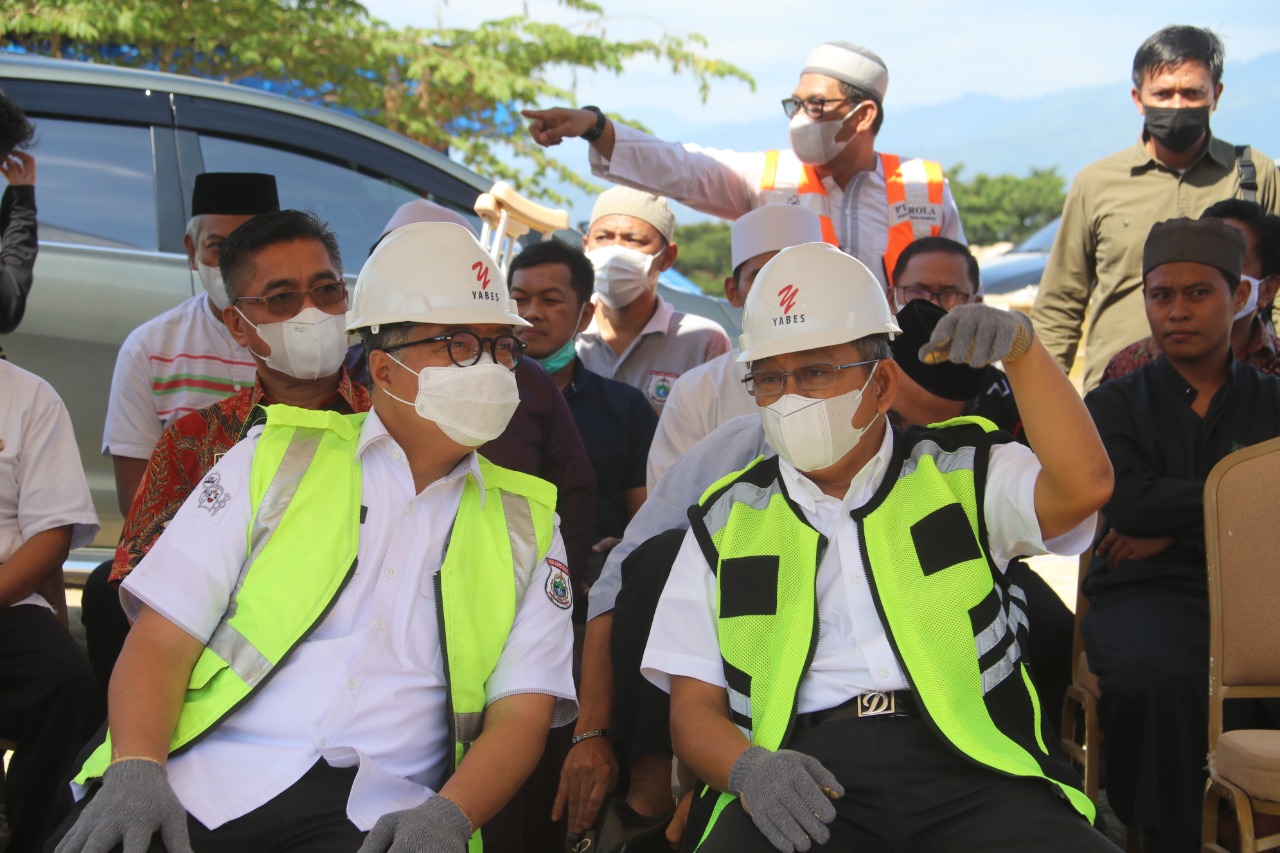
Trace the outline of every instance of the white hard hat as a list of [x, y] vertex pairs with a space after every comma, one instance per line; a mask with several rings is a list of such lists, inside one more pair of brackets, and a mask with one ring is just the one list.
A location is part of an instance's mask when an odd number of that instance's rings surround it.
[[381, 242], [367, 260], [357, 281], [347, 316], [347, 331], [393, 323], [477, 324], [531, 325], [519, 316], [502, 270], [469, 230], [457, 224], [441, 222], [417, 222], [395, 229]]
[[895, 335], [901, 331], [892, 315], [883, 289], [873, 274], [859, 261], [827, 243], [815, 242], [784, 249], [761, 269], [747, 297], [744, 308], [739, 362], [751, 362], [782, 354], [837, 345], [875, 334]]

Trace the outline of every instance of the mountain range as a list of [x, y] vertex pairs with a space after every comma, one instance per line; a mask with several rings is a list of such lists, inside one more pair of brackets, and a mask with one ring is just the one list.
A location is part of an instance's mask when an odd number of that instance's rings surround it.
[[[908, 106], [896, 111], [891, 101], [887, 104], [885, 122], [876, 145], [878, 150], [937, 159], [947, 170], [963, 163], [963, 175], [970, 178], [979, 173], [1026, 175], [1031, 168], [1056, 167], [1068, 182], [1085, 165], [1137, 141], [1142, 122], [1130, 98], [1131, 82], [1118, 79], [1114, 84], [1057, 91], [1034, 98], [1007, 99], [985, 94], [970, 94], [933, 105]], [[1224, 93], [1210, 123], [1216, 135], [1237, 144], [1249, 144], [1275, 158], [1280, 158], [1280, 50], [1243, 62], [1228, 62], [1223, 74]], [[646, 122], [665, 138], [696, 142], [705, 146], [751, 151], [787, 146], [786, 121], [779, 108], [777, 116], [765, 116], [749, 122], [708, 125], [691, 123], [672, 113], [655, 115]], [[589, 214], [590, 204], [586, 197], [574, 194], [575, 221]], [[676, 213], [683, 224], [707, 218], [683, 208]]]

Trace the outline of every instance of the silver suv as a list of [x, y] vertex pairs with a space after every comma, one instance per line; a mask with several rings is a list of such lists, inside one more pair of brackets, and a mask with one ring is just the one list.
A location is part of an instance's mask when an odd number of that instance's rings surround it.
[[10, 359], [50, 381], [69, 407], [102, 529], [95, 546], [114, 547], [120, 528], [111, 462], [100, 451], [110, 381], [118, 349], [130, 330], [202, 290], [198, 279], [189, 269], [182, 242], [195, 175], [205, 171], [254, 171], [275, 174], [283, 206], [314, 210], [336, 231], [348, 270], [354, 276], [393, 210], [406, 201], [424, 196], [471, 216], [474, 200], [489, 184], [448, 158], [392, 132], [345, 115], [251, 89], [179, 76], [9, 55], [0, 57], [0, 87], [21, 105], [37, 126], [37, 199], [40, 246], [33, 288], [22, 326], [1, 341]]

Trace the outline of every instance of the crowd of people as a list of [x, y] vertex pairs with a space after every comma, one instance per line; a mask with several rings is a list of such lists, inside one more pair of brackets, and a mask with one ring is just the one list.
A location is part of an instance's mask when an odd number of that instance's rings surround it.
[[[1208, 618], [1202, 491], [1209, 469], [1231, 452], [1280, 434], [1280, 361], [1270, 309], [1280, 281], [1280, 202], [1276, 165], [1261, 152], [1215, 138], [1208, 122], [1222, 92], [1223, 45], [1211, 31], [1176, 25], [1153, 34], [1134, 55], [1132, 96], [1143, 122], [1138, 142], [1076, 177], [1031, 315], [988, 306], [955, 202], [937, 162], [876, 151], [890, 75], [878, 54], [844, 41], [817, 46], [785, 101], [791, 149], [744, 153], [662, 141], [587, 107], [526, 112], [538, 144], [585, 139], [592, 173], [617, 185], [598, 196], [579, 246], [555, 237], [528, 243], [503, 270], [463, 216], [423, 199], [396, 209], [353, 283], [328, 224], [281, 198], [271, 174], [210, 172], [196, 177], [185, 246], [202, 292], [134, 329], [118, 352], [103, 437], [125, 523], [114, 557], [92, 573], [82, 596], [87, 658], [40, 592], [98, 527], [67, 413], [37, 365], [0, 362], [0, 736], [17, 744], [4, 786], [10, 851], [446, 851], [780, 850], [1114, 851], [1055, 731], [1072, 670], [1073, 615], [1025, 558], [1092, 552], [1082, 632], [1106, 742], [1105, 789], [1116, 818], [1141, 832], [1146, 853], [1198, 851], [1207, 744]], [[21, 322], [37, 247], [32, 126], [14, 103], [0, 97], [0, 332]], [[724, 296], [743, 312], [740, 338], [663, 300], [656, 281], [679, 257], [671, 199], [732, 221]], [[1280, 728], [1276, 707], [1257, 701], [1234, 706], [1233, 726]], [[1085, 327], [1084, 399], [1067, 376]]]

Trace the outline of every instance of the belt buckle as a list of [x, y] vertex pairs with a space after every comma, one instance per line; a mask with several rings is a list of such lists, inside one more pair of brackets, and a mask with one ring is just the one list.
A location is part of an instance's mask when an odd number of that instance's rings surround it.
[[893, 691], [876, 691], [860, 694], [857, 698], [857, 714], [858, 718], [895, 714], [895, 697]]

